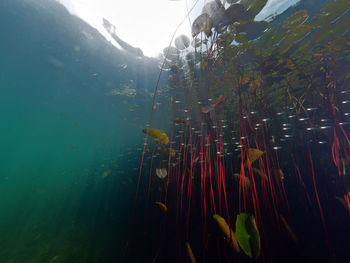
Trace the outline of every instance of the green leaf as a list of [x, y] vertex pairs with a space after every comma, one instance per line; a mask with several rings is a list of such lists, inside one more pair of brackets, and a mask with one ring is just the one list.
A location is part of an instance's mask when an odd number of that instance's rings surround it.
[[252, 20], [255, 16], [252, 11], [247, 11], [245, 7], [243, 5], [239, 4], [234, 4], [225, 10], [225, 19], [223, 20], [223, 24], [230, 25], [228, 24], [233, 24], [234, 22], [243, 21], [247, 21]]
[[292, 28], [289, 33], [284, 40], [285, 43], [291, 44], [291, 43], [299, 40], [304, 37], [310, 32], [311, 28], [311, 26], [307, 24], [302, 24], [304, 25], [299, 25]]
[[251, 258], [255, 257], [255, 259], [259, 256], [260, 252], [260, 236], [258, 231], [256, 225], [254, 217], [249, 215], [245, 213], [242, 213], [237, 216], [236, 223], [236, 232], [235, 234], [239, 244], [244, 253]]
[[206, 13], [204, 13], [197, 17], [192, 24], [192, 37], [196, 36], [197, 35], [201, 32], [204, 32], [208, 37], [211, 33], [211, 29], [213, 25], [213, 22], [210, 16]]
[[171, 47], [167, 47], [163, 49], [163, 53], [166, 58], [170, 60], [177, 60], [179, 56], [180, 52], [176, 47], [169, 46]]
[[333, 1], [329, 3], [326, 7], [321, 10], [327, 13], [330, 20], [333, 20], [337, 18], [343, 14], [350, 8], [350, 4], [349, 0], [336, 0], [338, 1]]
[[243, 43], [248, 42], [247, 36], [246, 35], [248, 34], [244, 33], [240, 33], [236, 35], [235, 40], [236, 42]]
[[264, 21], [249, 21], [249, 22], [242, 24], [237, 25], [236, 28], [237, 32], [240, 33], [246, 33], [246, 36], [248, 40], [252, 40], [257, 38], [263, 34], [264, 32], [268, 27], [268, 22]]
[[295, 26], [299, 25], [305, 21], [308, 16], [308, 14], [307, 10], [301, 10], [297, 12], [288, 17], [283, 23], [282, 26], [285, 29], [289, 29]]
[[239, 244], [242, 249], [246, 255], [247, 255], [251, 258], [253, 257], [252, 252], [250, 244], [250, 241], [251, 237], [248, 232], [246, 226], [246, 222], [248, 218], [248, 214], [242, 213], [238, 215], [236, 221], [236, 232], [235, 234], [237, 238]]

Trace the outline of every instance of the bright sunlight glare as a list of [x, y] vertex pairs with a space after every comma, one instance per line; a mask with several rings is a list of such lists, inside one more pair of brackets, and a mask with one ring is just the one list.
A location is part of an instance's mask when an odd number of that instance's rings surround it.
[[[200, 14], [201, 9], [208, 0], [131, 0], [56, 0], [67, 8], [72, 14], [77, 16], [84, 20], [96, 29], [110, 41], [111, 38], [102, 25], [102, 17], [107, 19], [116, 26], [116, 34], [123, 40], [135, 47], [141, 48], [143, 52], [146, 56], [154, 57], [161, 53], [163, 49], [169, 45], [171, 38], [180, 22], [185, 18], [187, 11], [198, 1], [197, 5], [193, 10], [190, 16], [192, 20], [186, 19], [182, 25], [178, 30], [176, 35], [184, 34], [191, 37], [191, 28], [190, 23], [194, 18]], [[295, 4], [299, 0], [269, 0], [265, 7], [257, 17], [258, 21], [270, 15], [282, 12], [292, 4]]]

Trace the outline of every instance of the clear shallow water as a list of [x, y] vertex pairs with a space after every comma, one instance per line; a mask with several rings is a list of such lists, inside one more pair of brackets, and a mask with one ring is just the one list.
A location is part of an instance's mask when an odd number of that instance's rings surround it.
[[[69, 15], [65, 9], [52, 1], [2, 1], [0, 5], [0, 26], [3, 36], [0, 44], [1, 62], [0, 84], [2, 93], [0, 99], [0, 114], [2, 122], [0, 134], [0, 178], [0, 245], [0, 262], [115, 262], [121, 255], [121, 250], [125, 241], [126, 231], [135, 190], [135, 178], [140, 157], [137, 149], [143, 138], [140, 128], [149, 116], [149, 92], [153, 89], [154, 81], [158, 72], [154, 60], [143, 61], [131, 58], [111, 46], [92, 28], [78, 19]], [[122, 85], [138, 86], [137, 95], [108, 96], [109, 91]], [[103, 171], [110, 171], [107, 177], [102, 177]]]
[[[185, 232], [190, 232], [190, 241], [197, 258], [225, 262], [231, 257], [213, 222], [209, 220], [207, 232], [202, 231], [201, 204], [199, 196], [201, 187], [199, 172], [193, 175], [193, 203], [190, 223], [184, 223], [186, 212], [179, 212], [181, 181], [188, 172], [185, 161], [183, 171], [173, 169], [179, 173], [171, 178], [168, 196], [168, 212], [165, 218], [153, 203], [163, 199], [167, 183], [152, 175], [151, 191], [148, 192], [148, 171], [168, 163], [155, 149], [155, 158], [151, 159], [152, 141], [147, 148], [131, 235], [129, 229], [144, 138], [142, 131], [149, 119], [153, 92], [159, 72], [158, 61], [151, 59], [138, 59], [117, 50], [102, 38], [97, 31], [78, 19], [69, 15], [63, 7], [51, 1], [3, 1], [0, 5], [0, 28], [3, 36], [0, 42], [0, 115], [1, 119], [0, 142], [0, 262], [120, 262], [128, 242], [129, 262], [158, 260], [162, 262], [177, 262], [186, 257], [183, 244]], [[281, 132], [283, 122], [290, 122], [295, 140], [293, 144], [285, 143], [278, 153], [279, 164], [283, 170], [287, 196], [292, 213], [287, 219], [300, 238], [298, 246], [294, 246], [287, 238], [279, 236], [280, 230], [271, 219], [272, 210], [264, 209], [263, 245], [266, 249], [266, 262], [283, 258], [289, 262], [300, 261], [311, 262], [329, 259], [323, 228], [314, 192], [306, 140], [326, 141], [326, 144], [310, 144], [318, 188], [332, 245], [339, 262], [347, 262], [348, 214], [337, 198], [342, 195], [336, 167], [331, 164], [331, 133], [305, 133], [305, 127], [288, 108], [282, 116], [274, 117], [274, 112], [264, 112], [272, 123], [269, 127], [277, 140], [290, 132]], [[180, 78], [180, 83], [160, 85], [152, 125], [167, 131], [170, 139], [176, 141], [175, 147], [181, 146], [183, 124], [174, 127], [171, 118], [186, 115], [183, 107], [188, 103], [198, 117], [197, 100], [191, 105], [191, 97], [183, 96], [188, 90]], [[200, 86], [196, 99], [216, 98], [226, 84], [219, 79], [221, 68], [216, 73], [220, 84], [214, 93]], [[233, 213], [237, 208], [237, 184], [228, 172], [228, 194]], [[301, 171], [305, 184], [302, 189], [294, 177], [296, 165], [290, 161], [293, 153]], [[237, 171], [236, 154], [225, 158], [225, 164], [232, 164], [232, 173]], [[228, 116], [230, 129], [234, 129], [238, 118], [235, 107], [232, 114]], [[314, 119], [325, 118], [322, 106], [309, 115]], [[300, 8], [309, 8], [309, 14], [318, 13], [312, 2], [305, 1]], [[278, 104], [274, 93], [267, 93], [266, 104]], [[275, 26], [296, 10], [291, 9], [274, 21]], [[279, 83], [278, 77], [272, 75], [263, 79], [268, 83]], [[192, 123], [194, 139], [198, 130], [199, 120], [194, 118]], [[206, 234], [212, 249], [207, 251], [201, 239]], [[233, 106], [238, 95], [234, 93], [230, 104], [226, 99], [224, 109]], [[248, 258], [241, 254], [238, 262], [249, 262]], [[201, 83], [205, 86], [207, 74], [202, 74]], [[272, 64], [267, 64], [264, 69], [267, 76]], [[273, 64], [276, 60], [272, 56], [265, 61]], [[250, 120], [261, 124], [261, 120], [253, 116]], [[234, 152], [230, 144], [226, 152]], [[165, 72], [162, 81], [169, 80]], [[279, 212], [287, 214], [284, 206]], [[241, 63], [248, 63], [243, 55]], [[269, 157], [277, 156], [274, 151]], [[145, 218], [145, 209], [149, 216]]]

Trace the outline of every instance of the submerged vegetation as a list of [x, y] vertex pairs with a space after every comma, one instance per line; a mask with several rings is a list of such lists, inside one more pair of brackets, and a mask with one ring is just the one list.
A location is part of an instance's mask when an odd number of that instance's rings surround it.
[[258, 19], [268, 0], [219, 0], [205, 1], [194, 18], [191, 9], [185, 20], [192, 27], [189, 36], [175, 34], [171, 45], [164, 48], [159, 60], [145, 57], [140, 49], [133, 47], [119, 38], [113, 25], [105, 18], [104, 27], [123, 50], [116, 49], [94, 29], [72, 16], [53, 0], [13, 1], [0, 1], [0, 17], [4, 38], [0, 43], [3, 69], [0, 80], [3, 91], [4, 127], [1, 131], [2, 147], [0, 241], [0, 261], [8, 263], [47, 262], [51, 263], [80, 262], [268, 262], [348, 262], [350, 246], [350, 141], [349, 137], [350, 123], [350, 0], [302, 0], [279, 15]]
[[[200, 15], [192, 21], [192, 40], [183, 35], [175, 38], [174, 45], [164, 49], [162, 69], [167, 71], [169, 80], [170, 116], [174, 121], [169, 133], [169, 144], [174, 153], [161, 157], [153, 150], [150, 166], [146, 163], [147, 185], [160, 184], [158, 190], [162, 201], [167, 203], [167, 216], [159, 219], [159, 246], [150, 252], [153, 262], [183, 262], [183, 255], [191, 262], [247, 262], [247, 257], [259, 262], [299, 262], [304, 261], [345, 262], [347, 245], [338, 241], [343, 238], [348, 238], [350, 207], [349, 199], [350, 183], [348, 172], [350, 161], [350, 141], [348, 137], [349, 111], [350, 63], [350, 2], [345, 0], [311, 2], [302, 0], [279, 16], [260, 21], [254, 20], [268, 1], [261, 0], [221, 1], [217, 0], [206, 3]], [[152, 181], [159, 161], [160, 166], [167, 166], [167, 177], [160, 181]], [[222, 233], [230, 249], [226, 249], [218, 232]], [[311, 227], [314, 235], [301, 234]], [[232, 230], [232, 221], [236, 217], [236, 232]], [[171, 237], [171, 227], [175, 229], [176, 235]], [[336, 218], [331, 215], [335, 210], [340, 217]], [[155, 190], [148, 187], [148, 196]], [[174, 250], [168, 248], [172, 243]]]

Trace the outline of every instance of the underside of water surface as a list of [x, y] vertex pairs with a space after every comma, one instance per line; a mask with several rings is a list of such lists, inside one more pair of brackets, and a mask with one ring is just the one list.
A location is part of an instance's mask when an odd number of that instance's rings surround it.
[[350, 62], [350, 4], [349, 0], [323, 1], [301, 0], [277, 15], [272, 15], [262, 20], [257, 19], [268, 1], [264, 0], [218, 1], [189, 1], [188, 14], [181, 23], [190, 23], [192, 33], [187, 36], [175, 32], [168, 46], [155, 58], [145, 57], [142, 52], [115, 35], [112, 24], [106, 19], [100, 22], [121, 48], [117, 48], [96, 29], [77, 17], [56, 1], [13, 0], [0, 2], [0, 28], [3, 36], [0, 42], [0, 113], [2, 125], [0, 131], [0, 263], [116, 262], [349, 262], [350, 240]]

